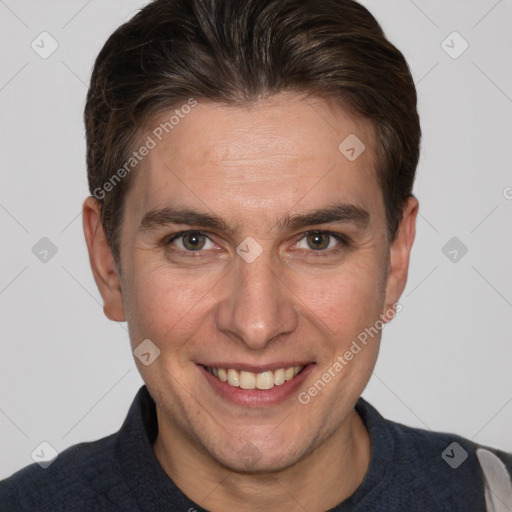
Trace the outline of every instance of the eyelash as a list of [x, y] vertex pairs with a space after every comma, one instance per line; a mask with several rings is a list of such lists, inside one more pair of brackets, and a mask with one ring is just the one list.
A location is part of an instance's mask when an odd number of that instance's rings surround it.
[[[352, 247], [351, 240], [345, 235], [328, 231], [318, 230], [312, 230], [302, 234], [300, 238], [296, 240], [295, 245], [310, 235], [318, 234], [330, 236], [336, 240], [339, 244], [333, 249], [320, 250], [316, 251], [311, 248], [308, 252], [310, 257], [325, 257], [337, 254], [339, 251]], [[183, 237], [188, 234], [196, 234], [202, 236], [204, 236], [213, 243], [213, 241], [207, 233], [199, 230], [189, 230], [176, 233], [170, 237], [168, 237], [163, 240], [163, 244], [176, 255], [188, 257], [206, 257], [203, 250], [193, 251], [185, 251], [180, 249], [172, 248], [172, 243], [176, 240]]]
[[338, 243], [336, 247], [334, 248], [323, 250], [318, 250], [316, 251], [312, 249], [307, 250], [308, 257], [313, 257], [317, 258], [322, 257], [327, 257], [338, 254], [342, 250], [350, 248], [352, 245], [350, 240], [347, 236], [342, 234], [329, 231], [317, 230], [312, 230], [304, 233], [301, 236], [295, 243], [296, 244], [306, 238], [310, 235], [320, 234], [329, 236], [335, 239]]

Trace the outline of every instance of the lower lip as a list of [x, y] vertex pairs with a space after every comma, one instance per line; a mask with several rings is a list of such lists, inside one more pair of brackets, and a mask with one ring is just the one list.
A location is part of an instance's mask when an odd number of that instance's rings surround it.
[[252, 390], [245, 389], [230, 386], [227, 382], [223, 382], [213, 375], [202, 365], [197, 365], [215, 392], [223, 398], [235, 404], [250, 407], [263, 407], [276, 405], [281, 403], [288, 399], [292, 396], [296, 396], [298, 389], [307, 377], [313, 370], [315, 364], [308, 364], [304, 368], [297, 376], [281, 385], [267, 390], [260, 390], [256, 389]]

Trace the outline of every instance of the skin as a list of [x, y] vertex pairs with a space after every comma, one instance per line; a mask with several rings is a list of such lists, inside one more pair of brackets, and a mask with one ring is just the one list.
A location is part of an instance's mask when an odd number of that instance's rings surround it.
[[[397, 236], [391, 244], [387, 237], [383, 197], [376, 178], [375, 141], [371, 124], [321, 100], [283, 93], [245, 108], [200, 102], [142, 162], [127, 196], [121, 233], [120, 266], [116, 265], [100, 222], [98, 203], [91, 197], [84, 202], [84, 229], [94, 276], [104, 301], [105, 314], [114, 321], [128, 321], [132, 350], [147, 338], [160, 348], [160, 356], [148, 367], [135, 360], [157, 407], [159, 433], [153, 449], [164, 470], [190, 498], [208, 510], [322, 511], [335, 506], [356, 491], [368, 468], [371, 452], [369, 435], [354, 407], [370, 377], [379, 352], [380, 332], [305, 406], [297, 400], [299, 391], [307, 391], [366, 328], [371, 326], [397, 302], [405, 286], [419, 203], [412, 197], [407, 204]], [[216, 394], [197, 364], [224, 362], [262, 366], [291, 361], [311, 362], [308, 374], [296, 391], [279, 405], [238, 405]], [[167, 207], [195, 210], [222, 218], [230, 231], [187, 223], [140, 227], [143, 217], [150, 211]], [[286, 225], [286, 219], [340, 203], [352, 205], [368, 213], [367, 222], [330, 222], [299, 227]], [[356, 134], [367, 148], [355, 161], [349, 161], [337, 148], [349, 134]], [[263, 251], [256, 260], [248, 264], [235, 250], [248, 237], [255, 239]], [[199, 230], [208, 236], [199, 252], [190, 250], [190, 238], [168, 241], [183, 230]], [[349, 238], [347, 246], [326, 234], [312, 240], [308, 231], [332, 232]]]

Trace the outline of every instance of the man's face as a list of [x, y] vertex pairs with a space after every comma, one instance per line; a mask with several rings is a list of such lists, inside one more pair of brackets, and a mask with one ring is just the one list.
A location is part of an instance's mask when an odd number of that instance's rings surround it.
[[[389, 281], [390, 246], [387, 239], [384, 203], [376, 176], [375, 141], [369, 124], [321, 101], [282, 94], [248, 109], [200, 102], [142, 162], [126, 199], [121, 240], [122, 306], [128, 322], [133, 350], [147, 338], [159, 348], [161, 354], [148, 366], [138, 363], [144, 380], [157, 405], [160, 431], [187, 441], [197, 450], [233, 469], [262, 470], [285, 468], [304, 458], [347, 423], [370, 376], [378, 353], [380, 332], [337, 372], [332, 369], [338, 357], [346, 353], [362, 331], [374, 325], [398, 298], [404, 284]], [[352, 162], [352, 151], [341, 152], [338, 145], [353, 133], [367, 148]], [[331, 367], [331, 380], [316, 393], [304, 395]], [[170, 116], [165, 114], [154, 126]]]

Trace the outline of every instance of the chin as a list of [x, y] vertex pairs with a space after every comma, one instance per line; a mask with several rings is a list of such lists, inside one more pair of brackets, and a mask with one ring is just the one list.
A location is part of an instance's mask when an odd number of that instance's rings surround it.
[[234, 472], [244, 474], [268, 474], [277, 473], [284, 470], [298, 462], [290, 453], [274, 454], [276, 453], [268, 454], [261, 453], [253, 444], [249, 443], [237, 453], [230, 454], [225, 456], [216, 457], [212, 454], [221, 465]]

